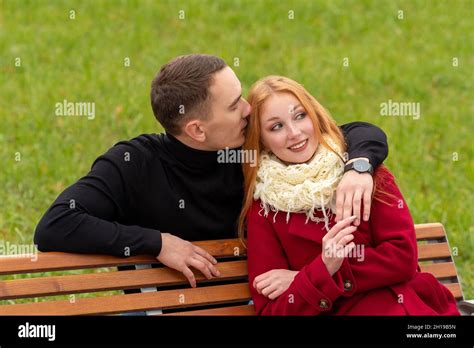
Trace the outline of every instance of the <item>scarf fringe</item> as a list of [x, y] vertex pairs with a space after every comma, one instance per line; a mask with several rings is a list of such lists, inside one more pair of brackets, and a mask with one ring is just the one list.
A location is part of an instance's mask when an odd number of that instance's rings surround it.
[[[307, 217], [305, 221], [305, 225], [310, 220], [317, 223], [324, 222], [326, 231], [329, 231], [330, 227], [329, 226], [329, 222], [333, 215], [334, 215], [334, 211], [332, 207], [326, 209], [323, 204], [322, 208], [318, 208], [314, 206], [311, 210], [304, 212], [300, 212], [305, 214]], [[258, 213], [261, 216], [267, 218], [270, 212], [274, 212], [273, 219], [273, 223], [276, 223], [276, 217], [280, 210], [269, 204], [262, 201], [260, 201], [260, 209]], [[318, 211], [322, 211], [324, 218], [320, 218], [315, 216], [315, 212], [320, 212]], [[291, 212], [287, 211], [286, 218], [286, 223], [288, 223], [291, 216]], [[263, 210], [263, 215], [261, 214]]]

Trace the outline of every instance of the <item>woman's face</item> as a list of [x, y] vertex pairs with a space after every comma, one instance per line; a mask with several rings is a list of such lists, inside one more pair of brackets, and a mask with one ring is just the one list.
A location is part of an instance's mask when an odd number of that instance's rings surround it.
[[316, 138], [313, 124], [305, 109], [300, 104], [299, 100], [292, 93], [276, 93], [269, 97], [264, 103], [262, 107], [260, 118], [261, 133], [262, 141], [267, 151], [270, 151], [281, 160], [288, 164], [304, 163], [312, 158], [318, 146], [318, 142]]

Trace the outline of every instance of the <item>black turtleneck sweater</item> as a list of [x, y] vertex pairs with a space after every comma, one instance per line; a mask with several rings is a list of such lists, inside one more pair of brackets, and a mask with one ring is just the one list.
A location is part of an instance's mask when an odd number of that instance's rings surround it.
[[[170, 233], [188, 241], [235, 238], [237, 234], [237, 221], [243, 198], [243, 176], [240, 164], [218, 163], [217, 152], [196, 150], [188, 147], [169, 134], [143, 134], [129, 141], [119, 142], [94, 161], [90, 172], [61, 193], [44, 215], [36, 228], [34, 241], [40, 251], [55, 251], [108, 254], [123, 257], [141, 254], [159, 255], [161, 248], [161, 231]], [[367, 157], [375, 168], [387, 157], [388, 149], [385, 134], [378, 128], [367, 123], [357, 122], [341, 126], [348, 144], [349, 158]]]

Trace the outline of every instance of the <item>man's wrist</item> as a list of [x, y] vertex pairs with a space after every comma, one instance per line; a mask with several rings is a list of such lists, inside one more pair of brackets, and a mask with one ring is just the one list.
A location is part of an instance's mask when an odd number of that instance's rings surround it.
[[344, 173], [353, 170], [360, 174], [367, 173], [373, 175], [373, 168], [370, 162], [367, 158], [354, 158], [349, 162], [345, 164], [344, 169]]
[[359, 160], [364, 160], [370, 163], [370, 160], [368, 158], [364, 157], [356, 157], [358, 158], [354, 158], [349, 160], [345, 163], [346, 165], [351, 163], [355, 161], [361, 159]]

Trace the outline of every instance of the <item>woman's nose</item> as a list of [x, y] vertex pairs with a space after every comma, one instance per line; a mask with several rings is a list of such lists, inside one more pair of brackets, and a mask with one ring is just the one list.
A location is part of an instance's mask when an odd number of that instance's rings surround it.
[[299, 128], [291, 124], [289, 124], [287, 128], [288, 130], [288, 138], [291, 139], [296, 138], [301, 132]]

